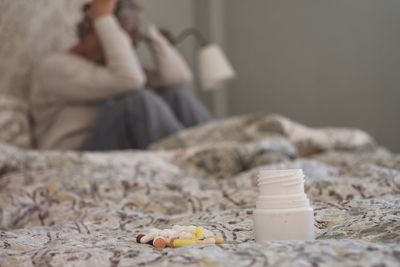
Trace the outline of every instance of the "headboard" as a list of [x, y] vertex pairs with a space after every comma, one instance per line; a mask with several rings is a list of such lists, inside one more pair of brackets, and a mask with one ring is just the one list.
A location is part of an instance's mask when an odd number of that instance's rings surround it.
[[79, 18], [80, 14], [80, 6], [89, 0], [0, 0], [0, 95], [10, 95], [15, 96], [21, 99], [25, 99], [28, 95], [32, 70], [38, 60], [48, 53], [54, 51], [65, 49], [75, 41], [75, 25]]

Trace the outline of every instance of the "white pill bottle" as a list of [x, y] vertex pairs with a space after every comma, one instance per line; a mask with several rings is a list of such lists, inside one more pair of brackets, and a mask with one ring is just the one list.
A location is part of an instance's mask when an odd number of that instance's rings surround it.
[[274, 240], [315, 240], [314, 217], [314, 212], [304, 191], [304, 175], [302, 170], [298, 169], [292, 170], [261, 170], [258, 179], [259, 195], [256, 204], [256, 208], [254, 212], [254, 227], [256, 242], [261, 243]]

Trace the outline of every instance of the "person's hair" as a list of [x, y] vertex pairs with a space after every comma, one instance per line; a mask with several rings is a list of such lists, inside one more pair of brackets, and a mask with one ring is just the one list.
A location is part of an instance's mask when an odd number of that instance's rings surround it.
[[116, 17], [119, 17], [122, 12], [127, 10], [132, 11], [141, 11], [142, 9], [142, 7], [134, 0], [119, 0], [116, 5], [114, 12], [114, 13]]
[[[135, 1], [137, 0], [118, 0], [114, 11], [114, 15], [118, 18], [121, 16], [122, 12], [127, 11], [141, 11], [142, 7]], [[81, 11], [83, 15], [83, 19], [78, 23], [76, 31], [77, 31], [77, 36], [81, 39], [83, 38], [91, 24], [91, 20], [90, 19], [87, 15], [87, 13], [91, 7], [91, 3], [87, 3], [82, 6]]]
[[87, 3], [82, 6], [81, 10], [83, 17], [83, 19], [77, 23], [76, 32], [79, 39], [82, 39], [84, 36], [86, 32], [86, 29], [90, 23], [90, 19], [88, 18], [87, 13], [91, 6], [91, 4], [89, 3]]

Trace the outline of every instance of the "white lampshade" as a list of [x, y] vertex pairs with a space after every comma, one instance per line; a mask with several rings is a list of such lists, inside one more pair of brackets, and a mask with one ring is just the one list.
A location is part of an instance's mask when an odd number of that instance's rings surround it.
[[235, 78], [236, 74], [231, 64], [222, 50], [219, 46], [214, 44], [210, 44], [201, 48], [199, 52], [198, 59], [199, 68], [200, 76], [200, 81], [203, 89], [208, 90], [218, 89], [222, 87], [228, 81]]

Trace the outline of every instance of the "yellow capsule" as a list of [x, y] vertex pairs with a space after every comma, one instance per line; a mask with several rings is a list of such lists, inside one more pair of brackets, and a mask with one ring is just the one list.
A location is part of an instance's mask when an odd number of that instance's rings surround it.
[[196, 235], [197, 239], [204, 239], [204, 233], [205, 229], [203, 227], [199, 226], [200, 227], [196, 227]]
[[189, 246], [196, 245], [197, 243], [197, 241], [196, 240], [184, 239], [176, 239], [174, 240], [173, 241], [173, 247], [175, 248], [179, 248]]

